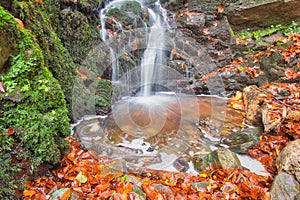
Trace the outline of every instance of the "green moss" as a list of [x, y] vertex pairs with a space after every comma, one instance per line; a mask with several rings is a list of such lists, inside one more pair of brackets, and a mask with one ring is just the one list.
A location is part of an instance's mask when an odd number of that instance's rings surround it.
[[0, 127], [0, 181], [0, 198], [3, 199], [8, 199], [13, 194], [14, 190], [16, 187], [12, 178], [14, 173], [17, 171], [17, 167], [13, 166], [11, 166], [11, 158], [9, 153], [12, 149], [13, 145], [13, 139], [7, 135], [3, 127], [1, 125]]
[[134, 22], [134, 18], [133, 18], [127, 13], [125, 11], [118, 8], [110, 8], [107, 12], [106, 16], [113, 17], [115, 20], [123, 25], [124, 24], [133, 24]]
[[292, 33], [300, 34], [300, 28], [299, 24], [293, 21], [290, 24], [284, 25], [279, 24], [275, 25], [271, 25], [270, 27], [264, 29], [260, 29], [255, 31], [247, 30], [243, 30], [237, 33], [237, 37], [238, 36], [244, 39], [253, 38], [258, 41], [263, 41], [263, 37], [271, 35], [277, 32], [281, 32], [286, 36], [290, 35]]
[[71, 95], [73, 84], [74, 76], [76, 76], [76, 67], [72, 58], [69, 52], [63, 45], [56, 33], [55, 30], [57, 30], [59, 26], [59, 20], [57, 14], [53, 14], [49, 15], [48, 11], [57, 11], [58, 13], [57, 6], [59, 9], [59, 2], [55, 1], [53, 5], [47, 5], [51, 7], [47, 8], [47, 10], [43, 4], [35, 3], [28, 1], [14, 1], [12, 8], [12, 12], [20, 19], [24, 18], [25, 28], [30, 29], [31, 33], [35, 35], [36, 41], [34, 42], [38, 43], [44, 55], [46, 55], [43, 59], [45, 66], [50, 69], [53, 75], [58, 81], [63, 91], [68, 104], [67, 105], [70, 110]]
[[141, 7], [140, 3], [139, 3], [135, 1], [129, 1], [127, 2], [123, 5], [122, 5], [121, 9], [127, 11], [127, 12], [131, 12], [136, 14], [141, 15], [143, 14], [143, 11]]
[[[12, 37], [17, 41], [16, 47], [19, 53], [13, 56], [9, 70], [4, 74], [0, 74], [0, 81], [5, 83], [7, 90], [5, 94], [0, 94], [1, 107], [0, 124], [5, 128], [12, 128], [16, 131], [13, 136], [7, 137], [2, 133], [1, 138], [1, 142], [8, 145], [1, 145], [0, 164], [1, 162], [0, 176], [6, 173], [6, 168], [10, 165], [9, 152], [13, 150], [11, 144], [18, 143], [21, 150], [17, 152], [18, 157], [23, 158], [30, 161], [32, 172], [41, 164], [46, 162], [57, 163], [61, 157], [61, 151], [65, 148], [67, 144], [64, 139], [69, 133], [69, 120], [67, 115], [68, 111], [66, 107], [65, 97], [59, 84], [45, 65], [43, 53], [32, 33], [26, 29], [20, 30], [13, 16], [0, 6], [0, 31], [6, 30], [11, 33]], [[8, 177], [0, 177], [9, 179], [5, 184], [12, 188], [11, 182], [14, 177], [11, 173]], [[12, 192], [4, 188], [0, 188], [0, 193]], [[4, 156], [2, 153], [4, 148]]]
[[96, 87], [96, 91], [95, 106], [100, 107], [103, 109], [107, 110], [111, 108], [111, 97], [113, 90], [112, 86], [111, 81], [101, 80], [99, 80]]

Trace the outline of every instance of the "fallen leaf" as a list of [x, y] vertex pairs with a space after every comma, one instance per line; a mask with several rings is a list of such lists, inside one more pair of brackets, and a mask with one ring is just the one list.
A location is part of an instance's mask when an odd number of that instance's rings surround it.
[[36, 0], [37, 3], [42, 3], [42, 0]]
[[79, 76], [80, 76], [82, 80], [86, 80], [87, 78], [87, 74], [88, 76], [87, 72], [83, 71], [79, 68], [77, 68], [77, 72]]
[[6, 91], [6, 85], [2, 82], [0, 82], [0, 92], [4, 94]]
[[217, 9], [219, 13], [223, 13], [224, 11], [224, 7], [220, 7]]
[[27, 197], [32, 197], [35, 193], [36, 195], [36, 191], [32, 190], [25, 190], [23, 193], [24, 196]]
[[16, 18], [14, 18], [17, 23], [18, 23], [20, 30], [23, 30], [24, 29], [24, 25], [22, 21], [20, 19]]
[[134, 51], [138, 49], [138, 46], [135, 42], [133, 45], [133, 49]]
[[78, 179], [80, 183], [86, 183], [87, 181], [87, 176], [83, 175], [82, 172], [78, 172], [80, 173], [76, 176], [77, 181]]
[[7, 135], [9, 136], [13, 134], [14, 134], [14, 129], [12, 128], [8, 128], [7, 131]]
[[210, 29], [206, 28], [202, 30], [202, 34], [206, 35], [210, 34], [209, 30]]

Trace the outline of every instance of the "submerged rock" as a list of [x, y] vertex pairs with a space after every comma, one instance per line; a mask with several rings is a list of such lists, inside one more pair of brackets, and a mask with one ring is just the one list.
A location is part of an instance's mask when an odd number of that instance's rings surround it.
[[297, 140], [290, 142], [281, 152], [278, 157], [276, 161], [276, 166], [279, 171], [282, 170], [283, 170], [290, 174], [295, 176], [298, 182], [300, 182], [300, 156], [299, 158], [300, 152], [300, 139], [297, 139]]
[[280, 172], [275, 178], [274, 180], [270, 191], [271, 197], [272, 200], [281, 200], [285, 199], [286, 200], [291, 199], [289, 200], [299, 199], [300, 189], [300, 184], [295, 180], [293, 176], [288, 174], [284, 172]]
[[199, 153], [194, 155], [192, 159], [192, 161], [194, 165], [195, 170], [199, 171], [197, 172], [201, 172], [203, 171], [207, 168], [211, 168], [216, 165], [220, 166], [224, 169], [228, 169], [239, 168], [241, 167], [241, 163], [236, 154], [228, 149], [224, 148], [223, 148], [216, 150], [208, 154], [207, 153], [203, 154]]

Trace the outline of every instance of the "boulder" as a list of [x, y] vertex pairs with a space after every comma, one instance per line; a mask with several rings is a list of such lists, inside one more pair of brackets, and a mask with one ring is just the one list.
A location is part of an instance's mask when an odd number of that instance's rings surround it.
[[227, 13], [228, 19], [231, 24], [233, 29], [236, 31], [247, 28], [259, 27], [264, 26], [269, 26], [273, 24], [288, 23], [294, 20], [299, 20], [300, 14], [299, 10], [300, 4], [300, 0], [262, 0], [241, 0], [239, 5], [233, 4], [228, 7], [229, 12]]
[[238, 168], [242, 167], [240, 161], [235, 153], [226, 148], [220, 148], [210, 153], [200, 154], [202, 153], [195, 154], [192, 159], [192, 161], [194, 165], [194, 169], [198, 171], [198, 172], [202, 172], [207, 168], [211, 168], [215, 166], [220, 166], [224, 169], [231, 169]]
[[295, 176], [298, 182], [300, 181], [300, 156], [299, 158], [300, 152], [300, 138], [289, 143], [280, 153], [276, 161], [276, 166], [279, 171], [283, 170], [290, 174]]
[[299, 199], [300, 188], [300, 184], [295, 180], [293, 176], [284, 172], [280, 172], [275, 178], [271, 187], [270, 193], [271, 195], [271, 199], [274, 200], [280, 200], [287, 199], [285, 200], [291, 199], [289, 200]]

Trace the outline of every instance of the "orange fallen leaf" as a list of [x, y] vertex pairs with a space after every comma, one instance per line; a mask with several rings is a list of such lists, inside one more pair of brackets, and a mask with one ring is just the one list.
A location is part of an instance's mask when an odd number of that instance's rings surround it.
[[80, 76], [82, 80], [86, 80], [87, 78], [87, 74], [88, 76], [87, 72], [83, 71], [79, 68], [77, 68], [77, 72], [79, 76]]
[[24, 29], [24, 25], [22, 21], [20, 19], [16, 18], [14, 18], [17, 23], [18, 23], [20, 30], [23, 30]]
[[36, 191], [32, 190], [25, 190], [23, 193], [24, 196], [27, 197], [32, 197], [35, 193], [36, 195]]
[[147, 13], [143, 13], [143, 17], [146, 18], [148, 17]]
[[186, 63], [182, 63], [181, 65], [183, 69], [184, 68], [186, 67]]
[[42, 0], [36, 0], [37, 3], [42, 3]]
[[133, 45], [133, 49], [134, 51], [138, 49], [138, 46], [135, 42]]
[[8, 128], [7, 131], [7, 135], [9, 136], [13, 134], [14, 134], [14, 129], [12, 128]]
[[220, 7], [217, 9], [219, 13], [223, 13], [224, 11], [224, 7]]

